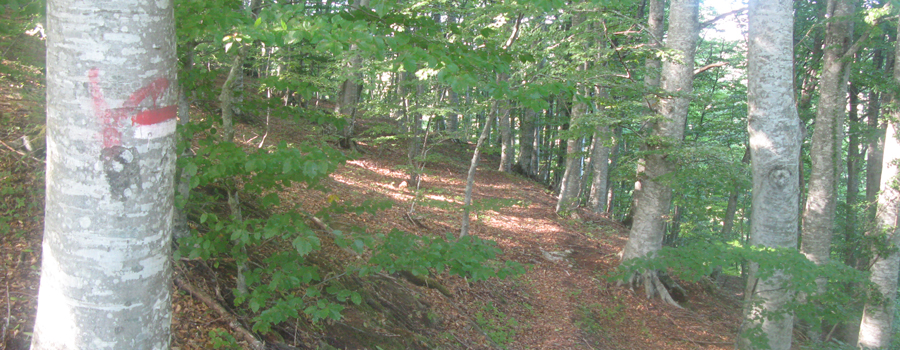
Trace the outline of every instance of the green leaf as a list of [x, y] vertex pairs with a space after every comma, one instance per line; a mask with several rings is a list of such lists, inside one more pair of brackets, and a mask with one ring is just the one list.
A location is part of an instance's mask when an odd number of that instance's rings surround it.
[[301, 256], [304, 256], [310, 253], [313, 249], [312, 244], [304, 237], [297, 237], [292, 241], [292, 245]]

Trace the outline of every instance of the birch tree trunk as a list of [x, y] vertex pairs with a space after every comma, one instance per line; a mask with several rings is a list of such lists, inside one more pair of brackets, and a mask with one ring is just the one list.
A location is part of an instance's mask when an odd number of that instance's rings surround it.
[[[651, 152], [642, 160], [643, 166], [639, 168], [638, 180], [635, 185], [635, 206], [633, 222], [623, 254], [623, 262], [632, 259], [653, 256], [662, 246], [666, 217], [669, 213], [672, 197], [671, 187], [660, 179], [676, 170], [674, 162], [669, 156], [669, 151], [677, 146], [683, 139], [686, 118], [692, 90], [694, 53], [699, 33], [698, 12], [698, 0], [673, 0], [670, 6], [669, 31], [666, 48], [676, 55], [677, 59], [665, 61], [662, 68], [660, 88], [671, 95], [659, 101], [659, 113], [662, 117], [652, 124], [652, 133], [645, 147]], [[671, 304], [676, 304], [659, 282], [654, 271], [633, 275], [630, 281], [632, 287], [643, 285], [648, 298], [658, 295]]]
[[[883, 297], [880, 301], [870, 298], [865, 305], [859, 331], [859, 347], [869, 349], [887, 349], [891, 346], [894, 310], [898, 287], [898, 270], [900, 270], [900, 252], [894, 250], [887, 256], [880, 256], [876, 255], [870, 269], [870, 280], [877, 288]], [[900, 138], [898, 138], [896, 121], [900, 116], [900, 111], [894, 110], [887, 126], [884, 141], [884, 149], [880, 185], [881, 190], [878, 195], [877, 214], [877, 233], [884, 232], [887, 236], [887, 242], [895, 246], [900, 245], [900, 232], [898, 232], [898, 217], [900, 217], [900, 190], [897, 186], [898, 169], [897, 160], [900, 156]], [[900, 83], [900, 60], [895, 60], [894, 65], [893, 77], [895, 83]], [[900, 58], [900, 45], [895, 43], [895, 55]]]
[[[819, 83], [819, 100], [816, 112], [815, 128], [813, 132], [810, 151], [811, 161], [809, 184], [809, 190], [803, 215], [801, 252], [811, 261], [818, 265], [826, 264], [829, 259], [837, 199], [837, 185], [841, 167], [841, 151], [843, 138], [844, 114], [847, 103], [847, 87], [846, 63], [841, 60], [849, 47], [850, 34], [853, 25], [850, 20], [853, 10], [853, 4], [848, 0], [828, 0], [826, 17], [832, 19], [826, 23], [826, 34], [822, 74]], [[817, 279], [818, 293], [824, 293], [826, 281], [824, 278]], [[810, 328], [810, 335], [815, 341], [822, 334]]]
[[[750, 245], [770, 247], [796, 247], [799, 215], [799, 155], [802, 138], [800, 122], [795, 103], [792, 77], [793, 67], [793, 16], [792, 2], [788, 0], [756, 0], [750, 2], [749, 13], [748, 93], [751, 164], [753, 182]], [[745, 296], [748, 300], [736, 348], [747, 349], [770, 348], [776, 350], [786, 350], [791, 348], [793, 316], [783, 309], [793, 297], [793, 293], [783, 285], [790, 278], [779, 271], [765, 280], [757, 277], [758, 264], [751, 263]], [[767, 339], [767, 344], [752, 344], [751, 330], [759, 331]], [[775, 318], [765, 318], [765, 314], [776, 314]]]
[[176, 106], [177, 102], [174, 15], [172, 1], [92, 1], [50, 0], [47, 5], [47, 154], [45, 222], [42, 269], [32, 349], [85, 349], [98, 347], [128, 349], [168, 349], [170, 340], [172, 267], [170, 262], [174, 192]]

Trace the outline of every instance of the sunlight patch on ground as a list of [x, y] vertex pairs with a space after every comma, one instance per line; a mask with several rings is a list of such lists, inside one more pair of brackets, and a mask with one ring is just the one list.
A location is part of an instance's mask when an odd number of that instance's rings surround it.
[[405, 178], [409, 176], [405, 172], [388, 169], [380, 167], [374, 162], [370, 160], [360, 159], [356, 160], [351, 160], [346, 162], [346, 164], [358, 167], [375, 173], [383, 176], [395, 178]]

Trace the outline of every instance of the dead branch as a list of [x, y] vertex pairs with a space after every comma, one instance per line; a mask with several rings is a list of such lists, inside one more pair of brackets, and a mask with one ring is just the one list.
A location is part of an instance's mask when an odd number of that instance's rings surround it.
[[719, 15], [714, 18], [709, 20], [702, 23], [701, 24], [701, 28], [705, 28], [724, 18], [734, 15], [737, 15], [744, 12], [748, 10], [748, 9], [749, 8], [746, 7], [742, 8], [725, 13]]
[[693, 75], [695, 76], [703, 72], [712, 68], [724, 66], [728, 64], [727, 62], [719, 62], [715, 63], [709, 64], [703, 67], [694, 70]]
[[265, 350], [265, 344], [254, 336], [251, 332], [241, 325], [237, 318], [217, 302], [209, 295], [202, 291], [196, 288], [188, 282], [177, 276], [174, 280], [177, 286], [201, 301], [227, 321], [228, 326], [232, 328], [240, 338], [247, 342], [250, 348], [254, 350]]
[[416, 276], [409, 271], [403, 270], [398, 272], [402, 277], [411, 283], [418, 286], [431, 288], [437, 290], [447, 297], [453, 297], [452, 293], [441, 283], [433, 279], [426, 276]]

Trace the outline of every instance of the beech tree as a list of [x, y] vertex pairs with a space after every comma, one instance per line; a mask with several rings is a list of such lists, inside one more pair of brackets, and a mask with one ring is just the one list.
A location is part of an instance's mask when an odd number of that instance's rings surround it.
[[[647, 137], [645, 144], [647, 152], [639, 169], [638, 180], [635, 184], [635, 204], [634, 223], [629, 233], [629, 239], [623, 253], [623, 261], [645, 257], [651, 257], [662, 248], [665, 222], [672, 200], [672, 190], [665, 177], [675, 171], [675, 162], [670, 153], [682, 142], [692, 88], [694, 55], [699, 31], [698, 13], [700, 4], [695, 0], [674, 0], [670, 6], [669, 32], [665, 47], [677, 56], [663, 63], [659, 87], [669, 95], [659, 100], [658, 111], [660, 116], [652, 122], [652, 134]], [[659, 295], [669, 303], [676, 304], [662, 284], [654, 271], [646, 271], [641, 274], [632, 276], [630, 283], [634, 286], [643, 285], [648, 298]]]
[[[886, 349], [891, 346], [894, 312], [898, 286], [898, 270], [900, 270], [900, 252], [891, 248], [888, 254], [876, 252], [870, 268], [870, 280], [877, 288], [883, 298], [872, 298], [866, 303], [860, 324], [858, 345], [862, 348], [871, 349]], [[884, 139], [883, 160], [880, 185], [881, 190], [878, 195], [876, 222], [878, 227], [876, 233], [885, 234], [883, 242], [895, 246], [900, 245], [900, 234], [897, 227], [900, 216], [900, 190], [897, 186], [898, 169], [897, 160], [900, 155], [900, 139], [897, 134], [897, 121], [900, 116], [900, 112], [894, 110], [892, 117], [887, 126]], [[900, 62], [895, 60], [893, 74], [894, 83], [900, 83]], [[900, 45], [895, 44], [895, 56], [900, 53]]]
[[[816, 111], [816, 119], [810, 152], [812, 163], [810, 171], [809, 190], [803, 217], [801, 252], [818, 265], [823, 265], [829, 261], [832, 239], [837, 198], [837, 188], [841, 167], [841, 150], [844, 126], [844, 113], [847, 103], [847, 78], [846, 69], [848, 62], [846, 55], [850, 47], [849, 39], [852, 28], [851, 16], [853, 9], [852, 2], [845, 0], [829, 0], [827, 7], [827, 17], [834, 19], [826, 24], [826, 34], [822, 73], [819, 80], [819, 101]], [[827, 281], [823, 277], [817, 280], [818, 293], [824, 293]], [[810, 337], [817, 338], [821, 335], [818, 329], [810, 329]]]
[[173, 6], [172, 1], [91, 1], [52, 0], [48, 2], [47, 83], [47, 157], [45, 226], [42, 269], [32, 349], [88, 349], [97, 348], [168, 349], [170, 340], [172, 267], [170, 260], [174, 190], [176, 90], [175, 40]]
[[[758, 0], [749, 2], [748, 103], [749, 107], [748, 124], [753, 185], [750, 236], [750, 245], [774, 248], [796, 248], [799, 213], [799, 159], [801, 140], [800, 124], [795, 104], [792, 74], [793, 69], [792, 2], [787, 0]], [[737, 347], [741, 349], [791, 349], [793, 316], [783, 308], [792, 300], [794, 292], [784, 286], [790, 277], [778, 271], [764, 280], [757, 276], [758, 265], [751, 262], [745, 295], [748, 302]], [[758, 339], [757, 334], [767, 338], [767, 344], [754, 343], [751, 339]]]

